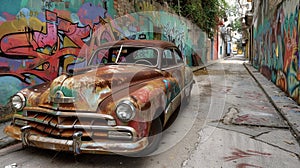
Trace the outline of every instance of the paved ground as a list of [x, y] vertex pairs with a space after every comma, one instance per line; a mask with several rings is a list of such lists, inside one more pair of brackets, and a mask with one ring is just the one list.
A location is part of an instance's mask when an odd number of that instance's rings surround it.
[[[290, 121], [285, 120], [273, 105], [270, 96], [265, 94], [262, 89], [268, 89], [269, 94], [280, 93], [278, 89], [271, 83], [260, 76], [255, 69], [243, 64], [245, 59], [241, 56], [236, 56], [229, 59], [220, 61], [220, 63], [207, 67], [207, 76], [210, 76], [210, 80], [214, 86], [211, 93], [217, 92], [212, 97], [222, 97], [222, 93], [227, 96], [222, 100], [218, 100], [216, 104], [220, 104], [225, 101], [223, 113], [221, 120], [216, 113], [220, 113], [220, 111], [211, 109], [213, 114], [209, 118], [206, 125], [198, 132], [199, 136], [199, 144], [190, 157], [185, 163], [185, 167], [235, 167], [239, 168], [248, 167], [299, 167], [299, 159], [300, 149], [293, 132], [289, 126]], [[200, 79], [206, 79], [204, 73], [200, 73], [198, 84], [206, 87], [207, 83]], [[218, 85], [214, 81], [224, 81], [220, 79], [225, 77], [225, 81]], [[250, 76], [247, 67], [250, 72], [254, 72], [256, 76]], [[281, 98], [291, 100], [285, 97], [281, 92]], [[278, 95], [276, 101], [280, 102]]]
[[[300, 148], [296, 140], [297, 132], [297, 119], [298, 115], [297, 110], [298, 106], [294, 104], [282, 93], [273, 85], [260, 76], [251, 66], [244, 65], [245, 59], [241, 56], [236, 56], [225, 60], [221, 60], [209, 66], [204, 70], [196, 71], [195, 76], [196, 84], [193, 89], [191, 103], [188, 107], [184, 108], [175, 121], [164, 133], [164, 136], [159, 148], [152, 156], [141, 158], [133, 158], [122, 156], [98, 155], [81, 155], [76, 158], [71, 154], [62, 152], [57, 152], [32, 148], [22, 149], [20, 144], [4, 148], [0, 150], [0, 165], [10, 165], [15, 164], [19, 167], [123, 167], [185, 167], [222, 168], [233, 167], [240, 168], [279, 167], [299, 168], [300, 162], [299, 160]], [[274, 107], [277, 100], [278, 106]], [[289, 107], [288, 112], [284, 107]]]
[[279, 113], [285, 120], [291, 129], [292, 132], [298, 141], [299, 144], [300, 142], [300, 106], [294, 101], [289, 97], [287, 97], [285, 93], [277, 87], [270, 81], [267, 80], [264, 76], [251, 66], [248, 64], [244, 64], [246, 68], [253, 78], [255, 79], [259, 86], [264, 92], [270, 101], [274, 106]]

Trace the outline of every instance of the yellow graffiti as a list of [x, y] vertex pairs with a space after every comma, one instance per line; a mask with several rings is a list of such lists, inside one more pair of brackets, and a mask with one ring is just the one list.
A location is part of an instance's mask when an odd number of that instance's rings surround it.
[[22, 18], [11, 21], [4, 22], [4, 23], [0, 25], [0, 37], [3, 37], [4, 35], [13, 33], [18, 32], [23, 32], [27, 30], [29, 28], [33, 30], [39, 30], [39, 31], [43, 30], [43, 33], [46, 33], [46, 23], [41, 22], [38, 18], [34, 17], [31, 17], [29, 20], [25, 18]]
[[67, 70], [68, 65], [71, 65], [73, 62], [74, 64], [74, 62], [76, 58], [71, 56], [69, 57], [68, 57], [64, 60], [64, 64], [62, 68], [63, 68], [63, 72], [66, 72]]
[[73, 41], [72, 42], [70, 38], [66, 36], [65, 38], [64, 36], [63, 42], [63, 46], [66, 47], [78, 47]]
[[141, 11], [156, 11], [156, 7], [148, 2], [146, 1], [142, 1], [142, 3], [141, 1], [139, 5], [141, 9]]
[[287, 86], [285, 73], [281, 72], [283, 71], [278, 71], [277, 74], [276, 85], [280, 88], [285, 91], [287, 91]]

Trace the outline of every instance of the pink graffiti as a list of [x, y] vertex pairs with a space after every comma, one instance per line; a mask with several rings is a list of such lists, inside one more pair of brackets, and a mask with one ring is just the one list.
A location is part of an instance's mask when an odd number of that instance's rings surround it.
[[8, 34], [3, 37], [0, 42], [0, 45], [2, 52], [8, 55], [28, 56], [32, 56], [36, 57], [40, 55], [35, 54], [37, 49], [40, 48], [44, 48], [46, 45], [51, 47], [52, 48], [58, 42], [57, 37], [57, 30], [55, 26], [55, 23], [53, 23], [53, 19], [57, 17], [55, 13], [48, 11], [46, 11], [46, 17], [47, 21], [52, 21], [52, 23], [47, 23], [46, 28], [47, 26], [47, 30], [46, 34], [44, 34], [41, 29], [41, 31], [32, 30], [29, 28], [24, 31], [26, 32], [14, 33]]
[[[73, 62], [64, 63], [64, 59], [68, 57], [73, 57], [74, 60], [80, 57], [89, 60], [91, 53], [99, 45], [104, 42], [114, 41], [116, 36], [121, 35], [121, 29], [109, 15], [107, 15], [107, 11], [99, 5], [94, 5], [91, 3], [82, 1], [83, 4], [80, 8], [77, 13], [79, 17], [80, 23], [73, 23], [69, 20], [62, 18], [62, 16], [70, 17], [68, 11], [60, 11], [56, 10], [52, 11], [46, 10], [45, 13], [46, 26], [38, 30], [27, 27], [25, 30], [18, 30], [15, 32], [7, 34], [1, 37], [0, 41], [1, 57], [5, 57], [11, 61], [11, 65], [0, 65], [0, 76], [13, 76], [18, 78], [27, 84], [33, 84], [30, 78], [30, 74], [44, 81], [51, 81], [61, 73], [65, 72], [70, 64], [73, 64]], [[7, 13], [1, 13], [8, 20], [14, 20], [17, 18]], [[107, 22], [104, 19], [110, 20], [110, 24], [104, 24]], [[13, 59], [20, 60], [14, 63]], [[81, 26], [82, 24], [86, 26]]]
[[258, 168], [262, 168], [262, 167], [250, 164], [245, 163], [241, 163], [237, 165], [236, 168], [244, 168], [251, 167]]
[[[20, 32], [8, 34], [3, 37], [0, 42], [1, 51], [5, 54], [10, 58], [26, 59], [30, 58], [33, 61], [26, 62], [24, 67], [20, 67], [15, 71], [5, 71], [0, 73], [1, 76], [6, 75], [12, 75], [20, 79], [25, 82], [28, 77], [23, 74], [33, 74], [45, 81], [49, 81], [53, 79], [58, 76], [59, 62], [60, 58], [67, 55], [77, 57], [81, 47], [84, 44], [83, 39], [89, 37], [91, 28], [86, 26], [87, 27], [80, 27], [76, 24], [73, 24], [61, 18], [57, 17], [56, 13], [49, 11], [45, 12], [47, 22], [46, 25], [47, 29], [45, 34], [42, 29], [41, 31], [28, 29], [24, 32]], [[64, 35], [74, 42], [78, 47], [65, 47], [61, 45], [60, 40], [58, 36], [58, 30], [62, 31]]]
[[264, 118], [255, 118], [250, 116], [252, 115], [246, 114], [245, 115], [237, 116], [239, 117], [233, 120], [237, 123], [242, 123], [244, 122], [253, 123], [263, 122], [268, 121]]
[[87, 26], [83, 27], [78, 27], [78, 25], [76, 24], [74, 24], [66, 20], [59, 18], [58, 21], [59, 22], [58, 29], [59, 30], [63, 31], [66, 36], [69, 37], [72, 42], [79, 46], [85, 45], [83, 39], [90, 37], [91, 27]]
[[261, 152], [252, 150], [248, 150], [244, 151], [240, 150], [241, 149], [234, 148], [232, 152], [230, 153], [233, 155], [225, 157], [224, 156], [224, 160], [228, 162], [229, 161], [237, 160], [243, 158], [255, 156], [269, 156], [273, 154]]
[[7, 21], [14, 20], [16, 17], [15, 16], [10, 14], [7, 12], [3, 12], [2, 14]]
[[[46, 28], [47, 26], [47, 30], [45, 34], [41, 32], [34, 31], [34, 35], [33, 40], [37, 43], [32, 43], [33, 45], [33, 49], [35, 50], [39, 48], [43, 48], [47, 46], [53, 47], [57, 42], [57, 28], [55, 24], [53, 23], [55, 23], [57, 19], [57, 15], [55, 13], [48, 11], [46, 11], [46, 19], [48, 22], [52, 22], [52, 25], [51, 23], [47, 23]], [[34, 45], [35, 44], [37, 45]]]

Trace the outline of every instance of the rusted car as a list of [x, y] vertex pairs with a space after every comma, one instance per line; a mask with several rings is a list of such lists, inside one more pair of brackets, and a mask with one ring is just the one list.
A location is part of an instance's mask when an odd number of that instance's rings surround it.
[[150, 153], [157, 149], [164, 128], [171, 115], [184, 103], [189, 103], [190, 95], [193, 84], [193, 77], [191, 69], [186, 65], [179, 49], [172, 43], [153, 40], [124, 40], [104, 44], [95, 50], [91, 56], [86, 58], [86, 65], [75, 69], [70, 73], [63, 74], [52, 81], [21, 90], [10, 99], [16, 112], [11, 124], [4, 129], [5, 133], [18, 140], [22, 141], [23, 146], [29, 146], [60, 151], [69, 151], [75, 154], [88, 153], [99, 153], [135, 154], [142, 155]]

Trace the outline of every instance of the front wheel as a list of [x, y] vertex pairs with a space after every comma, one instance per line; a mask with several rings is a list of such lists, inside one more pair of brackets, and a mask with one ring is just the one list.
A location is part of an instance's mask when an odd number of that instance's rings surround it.
[[148, 137], [148, 146], [142, 151], [140, 152], [135, 156], [139, 157], [143, 157], [148, 155], [152, 153], [158, 148], [159, 144], [160, 143], [162, 138], [162, 134], [163, 128], [161, 120], [158, 118], [156, 118], [153, 122], [152, 120], [150, 131]]

